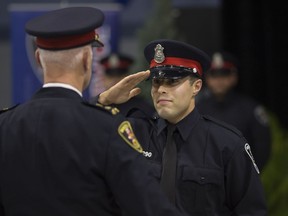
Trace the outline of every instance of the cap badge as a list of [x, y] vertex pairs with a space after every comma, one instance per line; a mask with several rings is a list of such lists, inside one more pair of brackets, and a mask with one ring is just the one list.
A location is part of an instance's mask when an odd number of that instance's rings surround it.
[[163, 47], [159, 44], [158, 43], [154, 49], [155, 51], [154, 57], [154, 61], [157, 63], [161, 63], [165, 60], [165, 56], [163, 52], [164, 48], [165, 47]]
[[221, 53], [215, 53], [214, 55], [213, 53], [212, 59], [212, 63], [213, 67], [220, 69], [221, 68], [224, 66], [224, 61], [223, 57]]
[[113, 68], [114, 69], [120, 66], [120, 61], [117, 55], [113, 54], [112, 54], [109, 59], [108, 61], [109, 67]]

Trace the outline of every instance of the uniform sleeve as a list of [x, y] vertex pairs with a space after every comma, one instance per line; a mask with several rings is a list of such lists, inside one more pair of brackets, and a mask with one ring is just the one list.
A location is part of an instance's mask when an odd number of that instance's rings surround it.
[[227, 167], [226, 173], [225, 173], [227, 201], [229, 208], [231, 209], [235, 216], [242, 216], [246, 215], [261, 216], [267, 215], [267, 210], [265, 197], [264, 193], [257, 169], [254, 164], [248, 153], [246, 152], [245, 148], [248, 144], [244, 142], [238, 149], [236, 149]]
[[116, 201], [122, 210], [129, 215], [135, 215], [140, 216], [144, 215], [159, 216], [181, 215], [169, 202], [160, 189], [159, 183], [147, 173], [149, 172], [146, 160], [142, 154], [141, 147], [137, 146], [137, 141], [133, 133], [129, 130], [133, 129], [129, 127], [129, 122], [123, 119], [119, 121], [119, 118], [116, 122], [115, 127], [111, 133], [111, 137], [107, 154], [106, 175], [107, 180], [112, 192], [116, 196]]
[[253, 110], [253, 115], [251, 119], [251, 123], [249, 124], [250, 128], [250, 134], [251, 140], [248, 140], [251, 145], [254, 156], [257, 164], [260, 170], [262, 170], [267, 163], [268, 162], [271, 150], [271, 134], [270, 130], [268, 117], [267, 114], [262, 106], [256, 106]]

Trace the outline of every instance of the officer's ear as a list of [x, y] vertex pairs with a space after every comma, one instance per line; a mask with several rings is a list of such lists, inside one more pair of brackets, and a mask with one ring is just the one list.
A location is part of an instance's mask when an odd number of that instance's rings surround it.
[[193, 96], [196, 96], [198, 94], [202, 87], [203, 81], [202, 83], [202, 79], [196, 79], [193, 83], [192, 88], [193, 86], [192, 92], [193, 90]]
[[88, 47], [84, 47], [83, 50], [82, 62], [83, 66], [85, 72], [90, 71], [92, 66], [92, 47], [90, 50]]
[[35, 56], [36, 62], [40, 67], [41, 69], [42, 67], [43, 69], [41, 60], [40, 56], [40, 52], [38, 48], [37, 48], [35, 52]]

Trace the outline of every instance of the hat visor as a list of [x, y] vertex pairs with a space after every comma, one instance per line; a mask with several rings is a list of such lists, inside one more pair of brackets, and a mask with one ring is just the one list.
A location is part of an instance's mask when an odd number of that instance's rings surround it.
[[169, 67], [165, 66], [167, 67], [155, 67], [150, 69], [150, 74], [149, 79], [152, 78], [159, 78], [174, 79], [183, 78], [190, 75], [197, 75], [191, 72], [191, 71], [180, 69], [177, 67]]
[[104, 45], [100, 40], [96, 40], [92, 42], [92, 47], [104, 47]]

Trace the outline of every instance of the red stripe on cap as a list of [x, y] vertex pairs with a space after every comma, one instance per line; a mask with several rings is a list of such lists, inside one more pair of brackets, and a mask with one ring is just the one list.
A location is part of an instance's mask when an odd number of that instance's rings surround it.
[[91, 42], [95, 40], [96, 33], [93, 29], [93, 31], [83, 34], [79, 35], [71, 35], [54, 38], [45, 38], [37, 37], [36, 42], [36, 43], [40, 48], [47, 49], [64, 49], [76, 47]]
[[161, 63], [157, 63], [153, 58], [150, 64], [150, 68], [158, 66], [162, 66], [169, 65], [178, 66], [188, 68], [196, 68], [198, 74], [202, 76], [202, 68], [200, 63], [196, 61], [189, 59], [180, 58], [174, 57], [166, 57], [164, 61]]
[[224, 62], [224, 64], [220, 66], [216, 64], [213, 64], [212, 62], [211, 69], [229, 69], [236, 68], [234, 64], [230, 62], [226, 62], [228, 61]]

